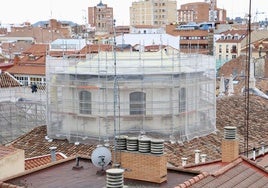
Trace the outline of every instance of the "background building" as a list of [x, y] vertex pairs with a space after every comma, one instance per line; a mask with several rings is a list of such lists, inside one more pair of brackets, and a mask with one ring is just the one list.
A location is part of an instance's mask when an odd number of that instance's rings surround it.
[[[48, 136], [51, 138], [58, 138], [67, 139], [71, 142], [84, 142], [92, 140], [108, 140], [113, 139], [114, 134], [137, 135], [144, 134], [154, 136], [160, 136], [166, 140], [179, 141], [191, 140], [195, 137], [203, 136], [215, 131], [215, 114], [216, 110], [215, 85], [215, 61], [212, 56], [200, 55], [196, 54], [188, 55], [178, 54], [178, 51], [164, 49], [157, 52], [116, 52], [116, 59], [114, 59], [114, 52], [101, 52], [95, 55], [91, 59], [74, 62], [73, 60], [47, 57], [47, 76], [48, 98], [47, 118]], [[116, 71], [114, 66], [116, 60]]]
[[208, 0], [204, 2], [199, 2], [189, 3], [181, 5], [181, 7], [178, 11], [178, 21], [179, 23], [183, 22], [187, 23], [190, 22], [194, 22], [198, 23], [203, 22], [214, 21], [221, 22], [226, 21], [226, 10], [224, 9], [217, 8], [217, 1], [215, 0]]
[[88, 7], [88, 23], [92, 26], [90, 27], [95, 27], [95, 34], [99, 35], [103, 34], [107, 34], [111, 32], [113, 27], [113, 9], [112, 7], [108, 7], [107, 4], [103, 4], [101, 0], [96, 6], [92, 7]]
[[143, 0], [141, 1], [133, 2], [131, 7], [130, 8], [130, 25], [148, 25], [161, 26], [176, 22], [177, 20], [177, 1], [175, 0]]

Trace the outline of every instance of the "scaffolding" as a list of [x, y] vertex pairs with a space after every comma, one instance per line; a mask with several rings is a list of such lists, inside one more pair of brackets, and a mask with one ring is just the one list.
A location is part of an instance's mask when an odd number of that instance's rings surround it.
[[4, 88], [0, 88], [0, 97], [1, 95], [0, 104], [0, 127], [1, 131], [0, 138], [0, 144], [7, 144], [13, 141], [17, 138], [28, 132], [34, 128], [41, 125], [45, 125], [46, 121], [46, 90], [45, 86], [37, 86], [37, 91], [33, 93], [31, 87], [27, 86], [10, 87]]
[[216, 131], [216, 101], [215, 86], [216, 82], [215, 57], [198, 54], [181, 54], [172, 49], [163, 49], [157, 52], [100, 52], [85, 59], [79, 59], [68, 57], [58, 58], [47, 56], [46, 63], [47, 97], [47, 128], [49, 138], [67, 139], [71, 142], [87, 142], [94, 141], [105, 142], [119, 135], [138, 136], [145, 135], [160, 138], [174, 142], [182, 142], [206, 135]]

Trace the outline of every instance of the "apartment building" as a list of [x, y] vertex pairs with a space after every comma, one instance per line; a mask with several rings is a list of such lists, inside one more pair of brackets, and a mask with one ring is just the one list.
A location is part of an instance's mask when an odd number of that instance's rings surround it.
[[113, 9], [112, 7], [108, 7], [107, 4], [103, 4], [101, 0], [100, 1], [96, 6], [92, 7], [88, 7], [88, 23], [93, 27], [95, 27], [95, 33], [96, 35], [109, 34], [111, 31], [112, 33], [113, 23]]
[[145, 25], [162, 26], [167, 25], [171, 23], [173, 23], [177, 21], [177, 1], [175, 0], [141, 0], [139, 1], [133, 2], [131, 7], [130, 8], [130, 25]]
[[194, 22], [198, 23], [202, 22], [213, 21], [223, 22], [226, 21], [226, 10], [224, 9], [217, 8], [217, 1], [215, 0], [209, 0], [211, 1], [202, 2], [198, 2], [182, 4], [180, 8], [179, 10], [178, 8], [178, 21], [179, 23], [183, 22], [187, 23], [190, 22]]
[[[217, 62], [217, 67], [221, 66], [222, 65], [226, 62], [231, 60], [232, 59], [236, 58], [241, 55], [245, 53], [243, 51], [248, 45], [248, 37], [249, 35], [247, 30], [238, 30], [232, 29], [234, 30], [230, 30], [220, 33], [220, 38], [216, 41], [215, 48], [215, 54]], [[251, 32], [251, 42], [254, 43], [258, 41], [267, 37], [268, 33], [268, 31], [262, 30], [255, 30]], [[255, 56], [258, 57], [258, 55]]]

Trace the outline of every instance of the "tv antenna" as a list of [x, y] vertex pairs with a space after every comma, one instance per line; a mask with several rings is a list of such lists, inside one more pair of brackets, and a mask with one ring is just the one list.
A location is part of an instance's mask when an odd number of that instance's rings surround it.
[[111, 151], [107, 148], [103, 146], [100, 146], [98, 147], [94, 150], [93, 151], [91, 155], [91, 160], [94, 166], [99, 167], [97, 168], [101, 168], [101, 170], [97, 171], [97, 174], [101, 175], [105, 174], [104, 168], [111, 162]]

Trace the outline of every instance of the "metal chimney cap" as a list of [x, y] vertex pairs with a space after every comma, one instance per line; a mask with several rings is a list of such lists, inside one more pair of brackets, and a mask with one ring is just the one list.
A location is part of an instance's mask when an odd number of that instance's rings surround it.
[[122, 174], [124, 171], [124, 169], [116, 168], [113, 168], [106, 170], [107, 173], [112, 174]]
[[237, 128], [234, 126], [225, 126], [224, 129], [232, 129], [232, 130]]
[[54, 146], [53, 146], [48, 148], [51, 150], [56, 150], [58, 148]]

